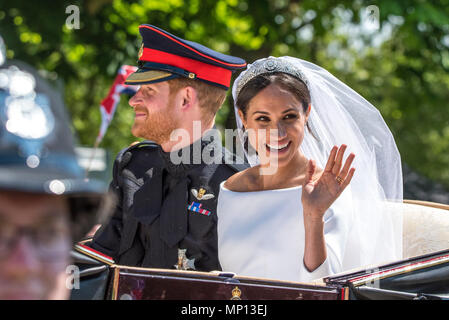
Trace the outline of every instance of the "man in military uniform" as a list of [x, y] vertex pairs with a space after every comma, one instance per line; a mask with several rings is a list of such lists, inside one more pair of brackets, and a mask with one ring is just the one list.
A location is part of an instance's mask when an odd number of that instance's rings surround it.
[[111, 221], [96, 232], [90, 247], [113, 257], [118, 264], [145, 267], [186, 269], [207, 271], [220, 269], [217, 251], [216, 208], [220, 183], [238, 171], [248, 167], [242, 162], [233, 165], [229, 151], [223, 148], [214, 125], [215, 115], [224, 101], [233, 71], [247, 66], [244, 60], [216, 52], [199, 44], [182, 39], [152, 25], [140, 25], [139, 30], [143, 40], [139, 55], [139, 69], [127, 78], [126, 84], [140, 85], [140, 90], [128, 101], [136, 113], [132, 131], [135, 136], [151, 140], [140, 143], [122, 151], [115, 161], [111, 188], [119, 198], [119, 204]]
[[[23, 63], [16, 61], [6, 63], [0, 67], [0, 300], [11, 299], [64, 299], [68, 297], [69, 291], [66, 285], [68, 274], [65, 270], [70, 263], [70, 251], [73, 241], [78, 241], [97, 221], [96, 213], [105, 191], [105, 184], [97, 181], [85, 181], [83, 171], [78, 165], [73, 146], [73, 139], [62, 98], [37, 73], [34, 69]], [[0, 54], [0, 65], [4, 61]]]

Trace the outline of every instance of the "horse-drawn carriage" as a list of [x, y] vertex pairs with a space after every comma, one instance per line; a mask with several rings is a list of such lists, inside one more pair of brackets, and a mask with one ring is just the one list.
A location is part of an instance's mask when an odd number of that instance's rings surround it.
[[118, 265], [110, 258], [80, 243], [76, 246], [72, 254], [75, 262], [80, 268], [80, 288], [72, 290], [72, 299], [111, 299], [142, 300], [147, 299], [178, 300], [247, 300], [285, 300], [305, 299], [322, 300], [382, 299], [449, 299], [449, 206], [436, 203], [417, 201], [405, 201], [400, 205], [403, 212], [403, 259], [377, 266], [369, 266], [316, 280], [310, 283], [304, 283], [246, 277], [227, 272], [203, 272], [161, 269], [140, 268]]

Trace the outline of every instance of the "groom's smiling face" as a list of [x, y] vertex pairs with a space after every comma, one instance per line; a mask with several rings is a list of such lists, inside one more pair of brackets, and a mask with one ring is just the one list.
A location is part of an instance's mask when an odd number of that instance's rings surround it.
[[265, 163], [272, 162], [275, 157], [278, 166], [284, 166], [294, 157], [304, 137], [304, 128], [308, 116], [303, 110], [302, 104], [297, 100], [293, 94], [286, 90], [275, 84], [271, 84], [262, 90], [249, 101], [246, 117], [239, 111], [245, 127], [249, 132], [249, 141], [253, 147], [257, 150], [261, 163]]
[[137, 93], [129, 100], [129, 104], [133, 107], [135, 114], [134, 122], [132, 128], [132, 134], [137, 137], [141, 137], [155, 142], [161, 144], [169, 140], [171, 132], [177, 128], [177, 119], [174, 110], [173, 98], [170, 94], [170, 87], [167, 81], [157, 83], [141, 85]]

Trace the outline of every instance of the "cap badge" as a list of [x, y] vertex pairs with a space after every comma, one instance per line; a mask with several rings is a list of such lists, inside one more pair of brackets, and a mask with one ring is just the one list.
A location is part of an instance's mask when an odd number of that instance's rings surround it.
[[204, 188], [200, 188], [199, 190], [192, 188], [191, 191], [194, 196], [197, 200], [208, 200], [214, 198], [215, 196], [211, 193], [206, 194], [206, 190]]
[[138, 59], [140, 59], [143, 54], [144, 44], [142, 43], [138, 53]]

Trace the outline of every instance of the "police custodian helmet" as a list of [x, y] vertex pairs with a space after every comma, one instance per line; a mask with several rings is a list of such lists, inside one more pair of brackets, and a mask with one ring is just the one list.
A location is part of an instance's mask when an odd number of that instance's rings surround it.
[[[88, 182], [84, 177], [84, 172], [77, 162], [74, 147], [74, 138], [72, 134], [70, 124], [62, 98], [43, 78], [39, 76], [35, 69], [20, 61], [9, 61], [0, 65], [0, 190], [6, 190], [59, 195], [64, 196], [68, 199], [71, 215], [72, 240], [77, 241], [91, 229], [94, 224], [99, 222], [99, 215], [105, 213], [104, 206], [107, 201], [105, 195], [106, 185], [102, 182], [90, 179]], [[0, 56], [0, 64], [5, 60]]]

